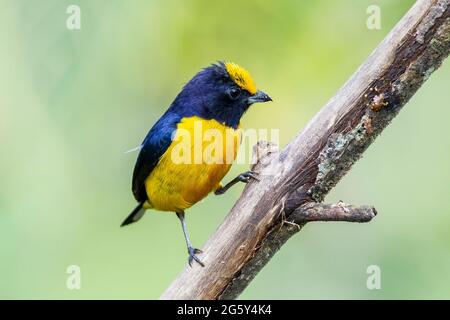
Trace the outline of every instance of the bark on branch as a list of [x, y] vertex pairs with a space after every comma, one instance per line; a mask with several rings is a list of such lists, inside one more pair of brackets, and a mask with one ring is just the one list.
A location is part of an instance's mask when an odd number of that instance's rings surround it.
[[371, 221], [377, 214], [375, 208], [371, 206], [358, 206], [350, 205], [341, 202], [334, 204], [308, 203], [294, 210], [290, 216], [289, 222], [297, 224], [316, 221], [335, 221], [358, 222], [362, 223]]
[[365, 150], [398, 113], [416, 91], [441, 64], [450, 52], [450, 0], [419, 0], [415, 4], [347, 82], [298, 135], [280, 152], [266, 152], [265, 160], [257, 164], [254, 169], [259, 171], [260, 182], [249, 182], [241, 196], [223, 222], [203, 247], [202, 259], [205, 264], [204, 268], [196, 265], [192, 268], [186, 267], [160, 298], [164, 299], [227, 299], [236, 298], [283, 244], [308, 221], [329, 220], [368, 222], [375, 214], [375, 209], [368, 207], [354, 207], [341, 204], [333, 205], [318, 205]]

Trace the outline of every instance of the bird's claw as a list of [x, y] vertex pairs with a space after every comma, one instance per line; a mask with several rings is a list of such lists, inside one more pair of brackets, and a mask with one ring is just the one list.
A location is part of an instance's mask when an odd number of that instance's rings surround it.
[[199, 249], [193, 248], [194, 247], [189, 247], [188, 250], [189, 255], [188, 262], [190, 267], [192, 267], [192, 265], [193, 261], [197, 261], [196, 262], [201, 265], [200, 266], [204, 267], [204, 265], [202, 261], [196, 256], [196, 254], [200, 254], [204, 252]]
[[241, 182], [247, 183], [251, 180], [249, 179], [253, 179], [257, 181], [261, 181], [260, 180], [256, 175], [258, 175], [258, 173], [254, 171], [248, 171], [239, 175], [239, 177], [238, 177]]
[[226, 185], [224, 187], [220, 187], [214, 191], [215, 195], [219, 195], [224, 194], [227, 190], [238, 182], [248, 183], [251, 179], [253, 179], [257, 181], [261, 181], [260, 180], [256, 175], [258, 175], [258, 173], [254, 171], [247, 171], [239, 175]]

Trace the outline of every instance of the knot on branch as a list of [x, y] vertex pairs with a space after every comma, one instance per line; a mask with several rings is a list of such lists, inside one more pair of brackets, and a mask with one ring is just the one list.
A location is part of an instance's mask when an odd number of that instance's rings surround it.
[[278, 145], [272, 142], [268, 141], [261, 140], [256, 143], [253, 147], [252, 158], [250, 169], [253, 170], [257, 167], [265, 167], [271, 162], [273, 154], [279, 153], [279, 149]]

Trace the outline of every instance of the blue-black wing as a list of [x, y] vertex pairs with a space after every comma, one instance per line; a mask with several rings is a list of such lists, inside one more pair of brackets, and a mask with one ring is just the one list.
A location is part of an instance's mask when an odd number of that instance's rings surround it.
[[145, 202], [147, 199], [147, 195], [145, 187], [145, 181], [157, 164], [160, 158], [169, 147], [172, 141], [174, 133], [180, 118], [178, 115], [171, 113], [165, 113], [158, 121], [149, 132], [144, 140], [134, 168], [132, 183], [132, 189], [134, 196], [138, 202]]

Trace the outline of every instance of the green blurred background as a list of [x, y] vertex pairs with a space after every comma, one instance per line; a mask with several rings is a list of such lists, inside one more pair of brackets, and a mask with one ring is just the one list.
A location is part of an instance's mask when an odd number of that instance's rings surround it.
[[[127, 299], [157, 298], [186, 264], [185, 244], [176, 215], [151, 212], [138, 224], [121, 229], [119, 225], [135, 204], [130, 188], [131, 175], [137, 153], [123, 153], [138, 144], [187, 80], [202, 67], [220, 59], [238, 62], [250, 70], [258, 85], [274, 98], [275, 103], [253, 107], [242, 121], [246, 128], [280, 128], [281, 144], [286, 144], [343, 84], [415, 1], [410, 0], [268, 1], [178, 1], [118, 0], [74, 1], [48, 0], [42, 1], [0, 0], [0, 143], [0, 298]], [[448, 60], [420, 90], [390, 126], [328, 197], [327, 201], [343, 200], [350, 203], [375, 205], [380, 214], [369, 224], [329, 223], [310, 224], [284, 247], [251, 284], [241, 297], [254, 299], [341, 298], [450, 298], [450, 212], [449, 189], [450, 135], [448, 130], [450, 66]], [[200, 247], [221, 222], [242, 190], [241, 185], [222, 197], [211, 196], [188, 211], [188, 222], [193, 243]], [[81, 30], [71, 31], [66, 28], [66, 9], [71, 3], [81, 6]], [[382, 15], [382, 30], [368, 30], [366, 8], [372, 4], [380, 5]], [[66, 286], [68, 265], [79, 265], [81, 269], [81, 290], [69, 290]], [[370, 265], [381, 266], [381, 290], [368, 290], [366, 268]], [[225, 180], [246, 169], [247, 165], [236, 165]]]

